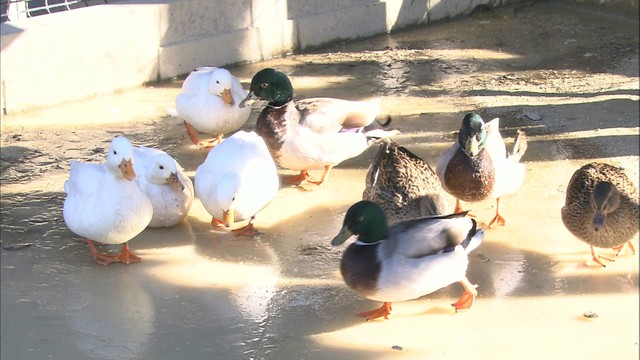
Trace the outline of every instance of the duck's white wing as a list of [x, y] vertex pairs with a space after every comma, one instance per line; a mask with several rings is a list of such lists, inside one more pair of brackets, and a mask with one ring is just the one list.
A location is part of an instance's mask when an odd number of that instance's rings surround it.
[[338, 132], [344, 129], [352, 129], [357, 130], [372, 123], [375, 119], [379, 111], [379, 105], [373, 102], [361, 101], [353, 101], [331, 98], [310, 98], [296, 101], [295, 103], [296, 107], [301, 114], [300, 119], [301, 124], [313, 131], [319, 133], [325, 133]]
[[503, 160], [507, 158], [507, 153], [506, 146], [500, 132], [499, 127], [499, 118], [495, 118], [490, 121], [486, 123], [487, 131], [487, 139], [485, 145], [486, 150], [490, 153], [492, 160], [497, 161]]
[[525, 167], [523, 163], [520, 163], [520, 159], [524, 154], [527, 148], [527, 141], [525, 133], [521, 131], [519, 131], [515, 142], [513, 151], [505, 158], [498, 161], [494, 161], [496, 172], [494, 189], [491, 196], [495, 198], [515, 192], [521, 185], [523, 183], [525, 175]]
[[94, 194], [100, 190], [100, 180], [104, 175], [107, 170], [103, 164], [99, 164], [87, 163], [74, 160], [71, 160], [71, 167], [69, 177], [65, 182], [64, 185], [65, 192], [70, 196], [85, 196]]
[[194, 96], [202, 91], [206, 91], [207, 89], [208, 82], [212, 72], [218, 68], [212, 67], [200, 67], [190, 73], [187, 77], [182, 84], [182, 88], [180, 92], [176, 98], [176, 107], [179, 98], [181, 102], [184, 102], [186, 97], [190, 96]]

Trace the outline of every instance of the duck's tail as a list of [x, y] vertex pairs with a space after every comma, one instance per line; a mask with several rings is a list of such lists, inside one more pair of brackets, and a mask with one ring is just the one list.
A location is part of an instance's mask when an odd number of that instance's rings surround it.
[[484, 230], [481, 228], [477, 228], [477, 223], [474, 219], [470, 219], [473, 225], [468, 234], [467, 238], [463, 241], [461, 245], [465, 248], [466, 252], [469, 253], [476, 249], [481, 243], [484, 237]]
[[365, 194], [367, 190], [373, 188], [377, 182], [378, 176], [382, 162], [385, 157], [389, 152], [389, 148], [394, 141], [390, 138], [385, 138], [381, 143], [375, 157], [373, 161], [369, 167], [366, 178], [366, 185]]
[[388, 115], [385, 121], [381, 122], [377, 119], [370, 124], [363, 128], [363, 132], [367, 139], [367, 143], [370, 145], [377, 140], [390, 137], [396, 135], [400, 133], [400, 131], [389, 127], [392, 121], [391, 115]]
[[515, 141], [513, 149], [511, 153], [508, 157], [510, 160], [516, 163], [520, 161], [521, 157], [523, 156], [526, 151], [528, 146], [527, 143], [526, 133], [522, 130], [518, 130]]

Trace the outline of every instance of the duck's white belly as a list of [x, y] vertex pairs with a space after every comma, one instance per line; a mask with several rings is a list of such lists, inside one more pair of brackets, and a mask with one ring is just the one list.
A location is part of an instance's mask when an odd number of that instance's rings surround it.
[[114, 191], [100, 191], [90, 196], [68, 195], [63, 205], [63, 215], [65, 222], [71, 231], [80, 236], [99, 242], [109, 244], [119, 244], [128, 241], [143, 231], [147, 226], [152, 218], [153, 210], [151, 203], [134, 182], [126, 182], [122, 181], [117, 187], [105, 186], [104, 189], [114, 189]]
[[176, 108], [179, 117], [185, 120], [200, 132], [212, 134], [222, 134], [234, 131], [242, 127], [250, 115], [251, 107], [239, 108], [238, 101], [232, 105], [226, 105], [220, 97], [211, 95], [207, 93], [198, 95], [184, 94], [179, 94], [176, 98]]
[[386, 302], [403, 301], [415, 299], [434, 292], [462, 279], [465, 275], [468, 264], [468, 255], [460, 245], [454, 251], [437, 255], [429, 256], [428, 260], [402, 257], [398, 256], [388, 259], [384, 262], [378, 280], [378, 289], [366, 297], [372, 300]]
[[278, 154], [277, 162], [281, 166], [288, 169], [297, 170], [319, 170], [328, 165], [336, 165], [347, 159], [354, 157], [362, 153], [368, 147], [366, 137], [361, 133], [349, 132], [339, 133], [321, 134], [315, 133], [308, 129], [303, 127], [298, 127], [293, 133], [288, 134]]

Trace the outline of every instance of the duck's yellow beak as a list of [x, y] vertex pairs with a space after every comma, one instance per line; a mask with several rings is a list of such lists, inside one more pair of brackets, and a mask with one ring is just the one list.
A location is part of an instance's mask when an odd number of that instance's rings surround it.
[[136, 179], [136, 174], [133, 168], [133, 163], [131, 159], [127, 160], [123, 159], [120, 164], [119, 167], [123, 177], [128, 180], [132, 181]]
[[172, 172], [167, 180], [167, 182], [170, 186], [176, 190], [181, 191], [183, 191], [185, 187], [184, 186], [180, 181], [177, 175], [177, 173], [173, 172]]
[[349, 230], [347, 226], [342, 226], [344, 227], [340, 230], [339, 234], [334, 237], [331, 242], [331, 245], [336, 246], [342, 244], [354, 234]]
[[230, 89], [224, 89], [221, 94], [221, 96], [225, 104], [230, 106], [234, 104], [235, 103]]
[[474, 137], [472, 137], [470, 142], [469, 149], [469, 155], [472, 157], [474, 157], [478, 155], [479, 151], [479, 144], [478, 140]]
[[230, 226], [234, 221], [234, 215], [235, 217], [234, 210], [232, 209], [228, 209], [230, 210], [223, 211], [223, 222], [225, 226], [226, 227], [230, 227]]

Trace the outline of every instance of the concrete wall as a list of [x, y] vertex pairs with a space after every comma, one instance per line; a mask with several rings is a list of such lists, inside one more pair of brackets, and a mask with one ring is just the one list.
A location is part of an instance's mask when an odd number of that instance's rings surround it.
[[134, 87], [186, 73], [199, 66], [223, 66], [239, 62], [253, 62], [324, 44], [339, 39], [350, 39], [369, 36], [408, 26], [465, 14], [480, 4], [498, 6], [518, 0], [216, 0], [130, 0], [25, 19], [1, 24], [1, 63], [2, 107], [5, 114], [72, 101]]

